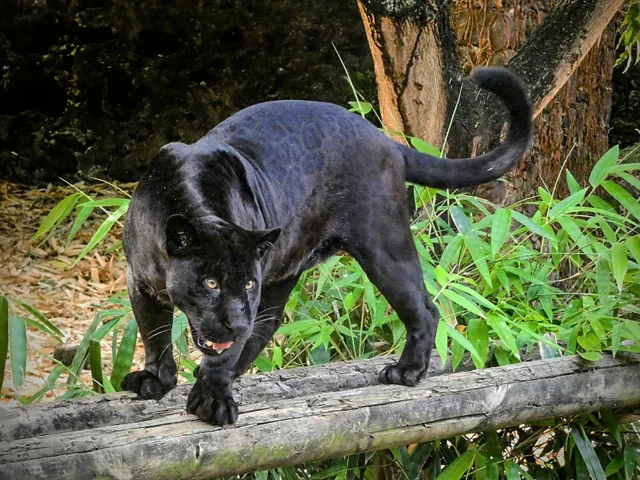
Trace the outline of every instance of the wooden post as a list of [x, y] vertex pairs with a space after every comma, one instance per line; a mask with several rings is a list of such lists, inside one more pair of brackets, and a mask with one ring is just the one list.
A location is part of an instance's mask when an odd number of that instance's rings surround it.
[[[615, 359], [607, 355], [598, 363], [587, 363], [575, 356], [529, 362], [503, 367], [429, 377], [414, 388], [376, 384], [374, 372], [388, 359], [313, 367], [280, 372], [265, 376], [248, 376], [241, 388], [246, 387], [246, 395], [238, 397], [241, 403], [240, 417], [236, 426], [223, 428], [213, 427], [184, 412], [184, 391], [160, 402], [134, 401], [127, 395], [100, 396], [90, 400], [0, 411], [0, 479], [39, 479], [129, 478], [144, 479], [181, 478], [211, 478], [324, 459], [395, 446], [604, 409], [640, 404], [640, 354], [619, 354]], [[62, 425], [61, 431], [43, 421], [40, 433], [37, 420], [47, 408], [54, 410], [62, 407], [75, 414], [73, 426]], [[91, 412], [105, 409], [105, 403], [112, 414], [108, 423]], [[333, 388], [313, 387], [322, 384], [331, 377]], [[27, 427], [30, 413], [35, 423]]]

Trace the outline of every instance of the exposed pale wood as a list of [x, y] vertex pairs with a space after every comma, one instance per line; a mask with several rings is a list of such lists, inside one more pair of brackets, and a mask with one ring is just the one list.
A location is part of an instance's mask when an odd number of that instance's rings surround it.
[[[413, 18], [409, 21], [376, 14], [359, 1], [358, 5], [373, 58], [379, 97], [381, 120], [392, 135], [396, 132], [419, 137], [433, 144], [441, 144], [444, 136], [444, 128], [446, 124], [446, 94], [442, 55], [436, 30], [432, 21], [424, 25], [420, 22], [416, 23]], [[402, 141], [402, 135], [397, 136]], [[425, 111], [430, 113], [424, 116]]]
[[[182, 478], [209, 478], [322, 459], [471, 432], [492, 429], [549, 418], [640, 403], [640, 355], [619, 355], [615, 360], [607, 355], [598, 363], [586, 364], [576, 356], [523, 363], [507, 367], [429, 377], [414, 388], [398, 386], [376, 385], [278, 399], [268, 395], [262, 400], [257, 389], [250, 403], [242, 404], [240, 418], [234, 427], [221, 429], [203, 423], [177, 409], [169, 409], [165, 412], [136, 422], [91, 428], [90, 404], [78, 403], [76, 408], [87, 409], [86, 429], [0, 442], [0, 478], [15, 479], [133, 478], [141, 479]], [[358, 371], [362, 364], [341, 365], [346, 376], [351, 369]], [[314, 372], [323, 366], [306, 369], [310, 379], [316, 378]], [[137, 413], [127, 421], [135, 421]]]

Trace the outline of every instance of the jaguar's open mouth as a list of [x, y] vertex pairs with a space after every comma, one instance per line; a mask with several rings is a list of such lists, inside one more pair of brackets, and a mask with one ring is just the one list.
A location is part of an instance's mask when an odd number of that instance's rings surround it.
[[189, 321], [193, 341], [196, 345], [203, 353], [220, 355], [225, 351], [233, 345], [233, 341], [229, 341], [219, 342], [207, 339], [196, 330]]
[[206, 340], [199, 335], [198, 336], [197, 344], [203, 351], [210, 352], [214, 352], [217, 354], [221, 354], [230, 347], [234, 343], [230, 341], [226, 342], [214, 342], [211, 340]]

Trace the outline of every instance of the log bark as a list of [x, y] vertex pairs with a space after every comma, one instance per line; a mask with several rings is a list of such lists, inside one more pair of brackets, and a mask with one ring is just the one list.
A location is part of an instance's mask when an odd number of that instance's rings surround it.
[[[69, 403], [85, 413], [81, 427], [59, 433], [52, 429], [23, 438], [14, 428], [9, 436], [4, 433], [0, 445], [0, 479], [115, 478], [155, 479], [170, 478], [211, 478], [324, 459], [473, 432], [496, 429], [539, 420], [640, 403], [640, 354], [619, 354], [615, 359], [607, 355], [599, 362], [587, 364], [578, 357], [563, 357], [482, 370], [429, 377], [414, 388], [370, 383], [366, 366], [375, 362], [341, 364], [301, 369], [293, 378], [305, 385], [304, 372], [308, 375], [308, 384], [316, 383], [320, 370], [342, 376], [362, 379], [348, 384], [361, 386], [320, 393], [313, 387], [287, 398], [288, 389], [278, 387], [282, 393], [273, 394], [273, 382], [278, 374], [250, 377], [256, 388], [254, 393], [243, 398], [238, 423], [232, 427], [219, 428], [206, 424], [183, 412], [184, 404], [168, 406], [150, 416], [135, 403], [151, 406], [154, 402], [134, 402], [121, 395], [100, 397], [105, 402], [114, 402], [113, 414], [119, 421], [94, 428], [92, 410], [96, 403], [80, 401]], [[266, 393], [259, 395], [262, 382]]]
[[[391, 131], [400, 126], [405, 134], [418, 136], [438, 146], [442, 145], [448, 123], [456, 111], [445, 149], [448, 157], [466, 157], [486, 152], [498, 143], [505, 124], [505, 112], [494, 97], [481, 93], [467, 75], [475, 65], [505, 65], [524, 79], [533, 102], [537, 119], [534, 152], [508, 178], [510, 183], [494, 182], [476, 192], [498, 204], [510, 204], [535, 194], [539, 183], [553, 184], [568, 153], [574, 149], [568, 163], [578, 180], [586, 179], [592, 165], [607, 148], [607, 125], [610, 112], [611, 80], [614, 57], [614, 18], [625, 0], [481, 0], [472, 2], [464, 0], [397, 1], [359, 0], [359, 7], [371, 49], [378, 83], [381, 118]], [[566, 193], [562, 180], [559, 194]]]

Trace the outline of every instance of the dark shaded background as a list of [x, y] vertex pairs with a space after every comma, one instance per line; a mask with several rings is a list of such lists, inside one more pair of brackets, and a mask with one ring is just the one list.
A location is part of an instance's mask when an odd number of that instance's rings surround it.
[[[359, 88], [371, 101], [375, 99], [375, 83], [371, 59], [355, 0], [281, 0], [277, 1], [229, 0], [0, 0], [0, 64], [2, 79], [0, 93], [0, 178], [29, 183], [93, 176], [128, 181], [139, 177], [152, 153], [169, 141], [193, 142], [225, 117], [250, 104], [273, 99], [296, 98], [322, 100], [344, 105], [353, 98], [340, 62], [331, 44], [335, 44]], [[635, 142], [640, 115], [640, 66], [628, 75], [616, 72], [611, 139], [624, 144]]]

